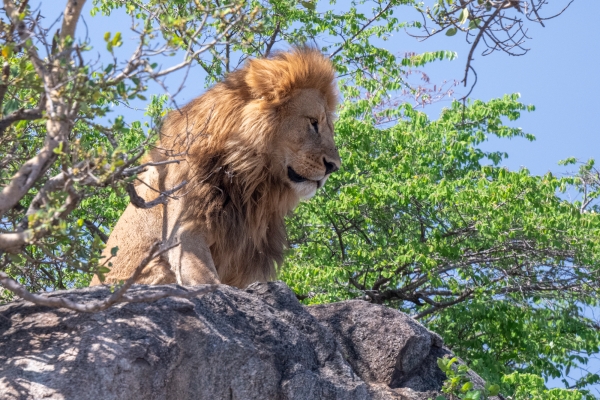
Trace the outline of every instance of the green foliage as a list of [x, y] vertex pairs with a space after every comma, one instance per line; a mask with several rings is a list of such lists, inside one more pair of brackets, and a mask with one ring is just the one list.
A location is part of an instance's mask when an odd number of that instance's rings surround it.
[[[435, 400], [456, 400], [460, 399], [483, 400], [489, 399], [493, 396], [498, 396], [501, 392], [501, 387], [496, 384], [487, 384], [483, 387], [476, 388], [472, 380], [472, 376], [469, 369], [465, 364], [457, 364], [458, 360], [455, 356], [454, 358], [438, 358], [437, 362], [440, 369], [446, 374], [447, 378], [443, 385], [442, 391], [445, 395], [437, 396]], [[511, 395], [503, 398], [510, 400], [581, 400], [594, 397], [586, 397], [586, 394], [577, 390], [553, 389], [547, 389], [542, 378], [532, 374], [515, 372], [502, 377], [502, 382], [505, 387], [504, 393], [511, 393]]]
[[514, 395], [509, 399], [520, 400], [581, 400], [585, 398], [584, 394], [576, 390], [554, 389], [549, 390], [544, 386], [544, 381], [541, 377], [530, 374], [524, 374], [516, 372], [514, 373], [503, 377], [503, 382], [512, 386], [515, 388]]
[[556, 194], [573, 179], [531, 175], [526, 169], [510, 171], [498, 165], [506, 154], [484, 151], [478, 146], [489, 136], [534, 138], [518, 129], [505, 125], [533, 107], [522, 105], [514, 95], [484, 103], [476, 100], [465, 107], [456, 102], [434, 122], [405, 104], [396, 109], [376, 109], [368, 101], [350, 100], [342, 104], [336, 129], [343, 165], [342, 170], [332, 176], [321, 195], [302, 205], [288, 222], [291, 248], [280, 276], [310, 304], [360, 298], [387, 304], [413, 314], [442, 335], [453, 350], [492, 382], [499, 382], [502, 375], [516, 369], [556, 377], [587, 361], [590, 354], [598, 352], [600, 337], [592, 321], [584, 317], [582, 305], [597, 305], [600, 220], [597, 213], [581, 213], [581, 204], [567, 202]]
[[472, 381], [469, 368], [463, 364], [454, 365], [459, 361], [456, 357], [452, 358], [438, 358], [437, 363], [439, 368], [446, 374], [447, 378], [442, 387], [442, 392], [449, 396], [438, 396], [435, 400], [453, 400], [458, 399], [481, 400], [487, 399], [491, 396], [495, 396], [499, 394], [500, 390], [500, 386], [493, 384], [488, 384], [483, 388], [476, 388]]
[[[598, 352], [598, 333], [592, 329], [593, 323], [580, 315], [583, 311], [566, 302], [543, 300], [534, 303], [534, 308], [523, 299], [514, 297], [501, 301], [473, 301], [468, 304], [458, 305], [441, 314], [430, 326], [444, 336], [447, 345], [467, 360], [470, 366], [479, 372], [485, 379], [499, 382], [499, 377], [516, 369], [556, 378], [587, 362], [589, 355]], [[589, 382], [580, 382], [581, 386], [598, 381], [598, 375], [588, 375]]]
[[[568, 234], [585, 238], [577, 257], [583, 263], [596, 261], [598, 217], [580, 214], [577, 209], [554, 194], [564, 181], [552, 176], [531, 176], [527, 170], [512, 172], [497, 166], [505, 154], [483, 151], [477, 146], [490, 134], [506, 138], [518, 136], [533, 138], [517, 128], [509, 128], [502, 123], [503, 117], [514, 120], [527, 107], [517, 101], [516, 95], [485, 103], [475, 101], [464, 109], [457, 102], [436, 121], [429, 121], [425, 114], [416, 111], [407, 105], [375, 114], [365, 101], [343, 103], [336, 127], [344, 169], [330, 178], [324, 193], [302, 206], [290, 222], [292, 242], [296, 250], [288, 257], [289, 263], [283, 274], [292, 274], [308, 265], [320, 266], [309, 281], [290, 275], [290, 282], [303, 292], [304, 287], [324, 289], [313, 301], [339, 299], [358, 294], [353, 287], [337, 287], [335, 279], [346, 281], [360, 276], [361, 285], [370, 288], [383, 278], [386, 287], [395, 288], [403, 283], [401, 276], [409, 276], [416, 271], [425, 276], [440, 266], [455, 268], [458, 274], [449, 283], [454, 292], [488, 285], [501, 293], [510, 281], [481, 276], [482, 266], [476, 268], [469, 264], [477, 262], [481, 248], [492, 249], [498, 254], [512, 248], [515, 257], [531, 257], [527, 250], [517, 247], [525, 241], [539, 241], [540, 249], [551, 245], [564, 252], [556, 255], [566, 258], [572, 255], [571, 239], [565, 243], [562, 239]], [[376, 116], [383, 114], [405, 118], [391, 127], [382, 127]], [[512, 256], [496, 260], [499, 268], [511, 269], [515, 260]], [[441, 282], [429, 282], [428, 290], [441, 289]], [[546, 255], [539, 255], [538, 262], [550, 261]]]

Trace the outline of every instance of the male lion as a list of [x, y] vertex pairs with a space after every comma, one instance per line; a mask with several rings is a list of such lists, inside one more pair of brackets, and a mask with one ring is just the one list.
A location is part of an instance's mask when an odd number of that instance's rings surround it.
[[[276, 54], [272, 58], [248, 60], [242, 69], [229, 74], [225, 79], [178, 111], [171, 112], [164, 122], [159, 143], [150, 153], [148, 161], [157, 162], [178, 159], [182, 162], [150, 167], [142, 176], [144, 183], [137, 186], [138, 193], [147, 201], [157, 196], [156, 189], [164, 192], [186, 180], [186, 185], [178, 193], [179, 199], [170, 199], [167, 204], [149, 209], [140, 209], [130, 204], [116, 225], [108, 241], [104, 256], [108, 257], [112, 247], [120, 247], [105, 281], [111, 283], [129, 278], [154, 241], [161, 240], [165, 246], [181, 243], [153, 261], [146, 267], [137, 282], [151, 284], [176, 283], [187, 285], [221, 283], [243, 288], [255, 281], [266, 281], [275, 277], [275, 264], [281, 264], [286, 240], [284, 217], [295, 208], [300, 200], [310, 198], [340, 166], [340, 158], [334, 142], [332, 117], [337, 101], [334, 71], [329, 60], [315, 49], [304, 48]], [[94, 277], [92, 285], [100, 284], [98, 277]]]

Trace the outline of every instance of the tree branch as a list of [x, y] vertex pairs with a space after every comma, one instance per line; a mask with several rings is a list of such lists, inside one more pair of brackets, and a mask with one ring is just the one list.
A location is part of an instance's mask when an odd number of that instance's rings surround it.
[[461, 295], [453, 300], [451, 300], [444, 302], [427, 302], [430, 304], [434, 304], [433, 306], [420, 313], [416, 314], [413, 318], [418, 319], [422, 318], [437, 311], [441, 309], [446, 308], [464, 301], [474, 292], [470, 290], [467, 290]]
[[[473, 59], [473, 54], [479, 42], [483, 35], [487, 30], [491, 23], [502, 10], [502, 7], [497, 7], [490, 17], [485, 21], [484, 25], [480, 28], [478, 33], [472, 45], [469, 53], [467, 59], [467, 63], [465, 69], [465, 74], [463, 80], [465, 88], [467, 84], [468, 72], [471, 67], [471, 62]], [[505, 0], [504, 3], [508, 3], [508, 0]]]
[[187, 181], [183, 181], [183, 182], [171, 189], [163, 192], [155, 199], [151, 201], [147, 202], [140, 196], [137, 193], [133, 184], [129, 182], [126, 187], [126, 190], [129, 195], [131, 203], [137, 208], [148, 209], [160, 204], [166, 204], [170, 196], [170, 195], [174, 193], [187, 184]]
[[[4, 62], [2, 69], [2, 79], [3, 83], [0, 86], [0, 115], [2, 115], [3, 106], [4, 100], [5, 95], [8, 88], [8, 81], [10, 77], [10, 66], [8, 62]], [[0, 136], [1, 138], [1, 133]]]
[[16, 252], [23, 246], [28, 244], [35, 239], [45, 235], [49, 230], [49, 226], [56, 224], [59, 220], [63, 219], [72, 212], [79, 203], [81, 197], [72, 186], [72, 181], [68, 179], [62, 172], [48, 182], [32, 202], [26, 215], [30, 215], [39, 209], [45, 203], [47, 194], [52, 191], [58, 190], [60, 186], [67, 193], [67, 197], [60, 209], [55, 212], [45, 226], [37, 230], [33, 227], [20, 232], [0, 233], [0, 250], [11, 252]]
[[46, 124], [47, 135], [43, 147], [36, 156], [25, 162], [0, 193], [0, 218], [20, 201], [40, 177], [57, 159], [56, 149], [68, 140], [72, 122], [69, 117], [76, 112], [76, 104], [68, 105], [64, 99], [57, 94], [56, 87], [61, 77], [47, 68], [39, 57], [36, 48], [29, 40], [31, 34], [19, 17], [19, 12], [15, 7], [13, 2], [9, 0], [4, 0], [5, 10], [11, 21], [12, 25], [16, 26], [20, 37], [31, 61], [37, 73], [44, 83], [47, 100], [45, 105], [48, 118]]
[[278, 21], [275, 29], [273, 33], [270, 38], [269, 43], [267, 43], [267, 46], [263, 55], [264, 57], [268, 57], [274, 44], [275, 44], [277, 36], [280, 32], [280, 21]]
[[13, 112], [4, 118], [0, 120], [0, 138], [4, 132], [12, 123], [23, 120], [34, 120], [41, 119], [43, 115], [41, 109], [38, 108], [34, 109], [24, 109], [22, 108]]
[[64, 39], [67, 37], [75, 38], [74, 37], [75, 30], [80, 17], [81, 12], [86, 0], [68, 0], [64, 11], [64, 15], [62, 25], [60, 32], [60, 39]]
[[207, 285], [199, 289], [189, 291], [185, 289], [171, 288], [154, 293], [138, 296], [129, 296], [125, 295], [126, 292], [140, 275], [145, 267], [155, 258], [180, 244], [176, 244], [159, 250], [161, 242], [155, 242], [150, 249], [147, 256], [143, 259], [137, 267], [134, 273], [126, 282], [107, 298], [101, 301], [93, 301], [86, 303], [78, 303], [66, 298], [58, 297], [48, 297], [44, 295], [30, 293], [21, 285], [10, 277], [4, 272], [0, 271], [0, 284], [5, 288], [20, 297], [35, 304], [45, 306], [59, 308], [65, 308], [80, 312], [95, 312], [102, 311], [118, 303], [129, 302], [152, 302], [163, 298], [170, 297], [192, 298], [212, 292], [217, 289], [218, 285]]
[[392, 7], [393, 3], [391, 0], [383, 9], [372, 18], [364, 25], [349, 39], [344, 41], [345, 42], [329, 55], [330, 60], [332, 58], [346, 46], [348, 42], [351, 42], [359, 35], [370, 25], [380, 17], [384, 13], [390, 8]]
[[85, 218], [84, 223], [92, 235], [95, 235], [99, 237], [102, 241], [102, 242], [106, 244], [108, 240], [108, 236], [98, 228], [95, 224], [90, 221], [86, 219]]

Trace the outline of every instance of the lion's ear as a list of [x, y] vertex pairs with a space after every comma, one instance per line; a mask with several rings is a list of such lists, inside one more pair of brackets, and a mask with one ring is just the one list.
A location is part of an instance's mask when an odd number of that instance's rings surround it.
[[291, 94], [294, 83], [294, 76], [289, 69], [289, 65], [281, 60], [267, 59], [251, 59], [249, 62], [245, 80], [253, 97], [263, 99], [274, 105], [280, 104], [286, 101]]

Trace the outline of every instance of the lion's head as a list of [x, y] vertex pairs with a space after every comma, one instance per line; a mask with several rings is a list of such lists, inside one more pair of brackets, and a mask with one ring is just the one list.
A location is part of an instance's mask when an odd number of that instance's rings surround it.
[[315, 194], [316, 190], [324, 185], [329, 175], [339, 169], [340, 163], [339, 155], [334, 142], [332, 117], [323, 98], [316, 89], [300, 89], [294, 98], [290, 100], [288, 104], [280, 110], [282, 114], [278, 135], [274, 139], [272, 145], [273, 153], [279, 156], [273, 160], [278, 163], [276, 167], [283, 180], [288, 180], [296, 194], [301, 198], [310, 198]]
[[275, 277], [275, 265], [282, 262], [286, 239], [284, 217], [303, 199], [310, 198], [340, 166], [340, 158], [334, 142], [333, 115], [338, 96], [334, 80], [334, 70], [330, 61], [315, 49], [302, 48], [276, 54], [270, 58], [249, 60], [242, 68], [229, 74], [224, 80], [181, 109], [170, 113], [163, 124], [160, 142], [150, 155], [151, 161], [158, 162], [173, 159], [184, 160], [177, 164], [165, 164], [157, 167], [158, 186], [162, 189], [171, 188], [183, 181], [188, 182], [177, 203], [171, 201], [167, 219], [177, 217], [177, 222], [168, 222], [177, 229], [198, 232], [198, 238], [206, 241], [219, 278], [224, 283], [240, 287], [256, 281], [264, 281]]
[[255, 99], [260, 99], [250, 107], [257, 109], [251, 124], [258, 122], [256, 117], [262, 119], [261, 114], [265, 114], [270, 123], [274, 123], [265, 133], [270, 132], [265, 144], [269, 147], [268, 153], [273, 155], [273, 173], [288, 182], [300, 198], [311, 198], [318, 188], [322, 187], [330, 173], [334, 172], [340, 167], [340, 159], [334, 142], [332, 117], [337, 101], [333, 72], [330, 62], [316, 50], [304, 49], [289, 53], [280, 53], [272, 59], [250, 61], [245, 69], [238, 72], [245, 75], [245, 81]]

